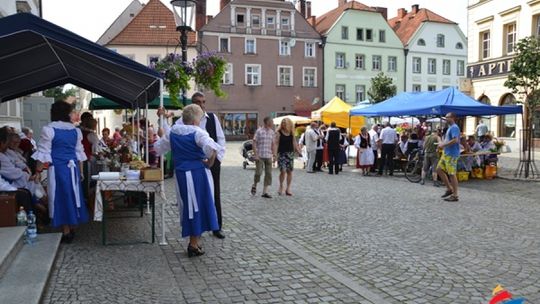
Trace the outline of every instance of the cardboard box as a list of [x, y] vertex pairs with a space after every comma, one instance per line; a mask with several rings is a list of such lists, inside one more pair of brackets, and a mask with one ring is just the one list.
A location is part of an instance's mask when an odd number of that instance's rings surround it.
[[146, 169], [141, 169], [141, 180], [146, 181], [161, 181], [163, 180], [163, 176], [161, 168], [144, 168]]

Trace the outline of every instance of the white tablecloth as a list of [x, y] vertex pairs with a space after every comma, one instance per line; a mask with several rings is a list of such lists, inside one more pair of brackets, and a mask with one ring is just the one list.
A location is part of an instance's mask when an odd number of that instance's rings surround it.
[[150, 193], [155, 193], [156, 195], [160, 195], [161, 198], [165, 200], [165, 193], [163, 187], [163, 181], [153, 181], [131, 180], [104, 180], [94, 179], [97, 181], [96, 190], [95, 202], [94, 215], [94, 221], [102, 221], [103, 215], [103, 201], [101, 191], [132, 191]]

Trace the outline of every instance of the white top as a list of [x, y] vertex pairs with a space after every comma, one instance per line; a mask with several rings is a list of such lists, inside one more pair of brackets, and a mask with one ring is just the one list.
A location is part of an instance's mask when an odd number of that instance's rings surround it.
[[315, 151], [317, 148], [317, 140], [319, 139], [319, 135], [316, 134], [314, 130], [315, 129], [309, 128], [305, 133], [305, 141], [306, 151], [311, 152], [311, 151]]
[[219, 156], [219, 154], [224, 155], [225, 148], [214, 141], [205, 130], [197, 126], [176, 124], [166, 132], [154, 145], [156, 152], [160, 155], [164, 154], [171, 150], [170, 141], [170, 132], [179, 135], [186, 135], [190, 134], [195, 133], [195, 141], [197, 145], [202, 148], [204, 153], [208, 158], [215, 150]]
[[370, 139], [371, 143], [370, 143], [373, 150], [377, 150], [377, 143], [379, 139], [379, 134], [374, 130], [372, 129], [369, 131], [368, 132], [370, 136]]
[[9, 157], [4, 153], [0, 153], [0, 175], [4, 178], [12, 182], [12, 185], [18, 188], [26, 188], [30, 174], [26, 172], [21, 169], [16, 167]]
[[23, 155], [20, 153], [11, 149], [7, 149], [5, 153], [5, 154], [12, 162], [16, 167], [21, 169], [23, 170], [28, 168], [26, 161]]
[[389, 127], [385, 127], [381, 132], [380, 137], [382, 144], [395, 144], [397, 140], [397, 134], [395, 130], [393, 128]]
[[82, 144], [82, 134], [81, 130], [77, 128], [71, 123], [66, 122], [56, 121], [57, 122], [52, 122], [42, 128], [40, 139], [39, 139], [37, 151], [32, 155], [32, 158], [39, 161], [43, 163], [52, 163], [51, 153], [52, 149], [52, 142], [54, 138], [55, 134], [54, 129], [70, 130], [75, 129], [77, 133], [76, 156], [78, 161], [83, 161], [87, 160], [86, 154], [84, 152], [84, 148]]

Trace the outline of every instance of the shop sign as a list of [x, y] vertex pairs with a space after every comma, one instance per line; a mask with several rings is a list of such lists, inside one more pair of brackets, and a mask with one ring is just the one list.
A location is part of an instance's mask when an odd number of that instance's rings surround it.
[[507, 74], [511, 72], [511, 66], [513, 61], [513, 57], [500, 59], [495, 61], [487, 62], [482, 63], [468, 66], [468, 78], [475, 79], [487, 77], [502, 76]]

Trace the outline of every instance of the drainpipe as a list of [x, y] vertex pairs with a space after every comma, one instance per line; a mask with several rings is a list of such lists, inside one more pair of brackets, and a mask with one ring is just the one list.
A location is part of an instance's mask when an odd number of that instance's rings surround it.
[[322, 50], [322, 82], [321, 80], [322, 88], [322, 106], [326, 105], [325, 104], [325, 61], [325, 51], [326, 37], [322, 37], [322, 42], [320, 46], [321, 46]]
[[407, 58], [409, 51], [409, 49], [405, 48], [404, 51], [405, 60], [404, 71], [404, 92], [407, 92]]

